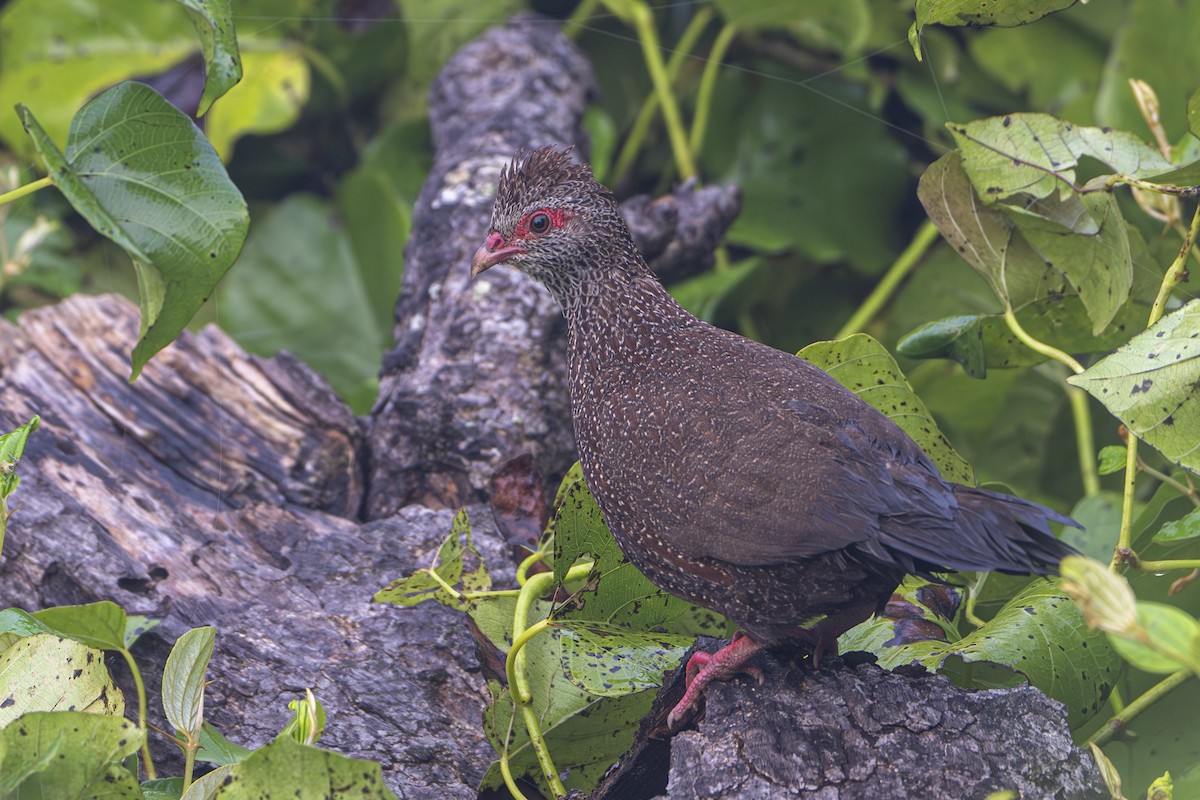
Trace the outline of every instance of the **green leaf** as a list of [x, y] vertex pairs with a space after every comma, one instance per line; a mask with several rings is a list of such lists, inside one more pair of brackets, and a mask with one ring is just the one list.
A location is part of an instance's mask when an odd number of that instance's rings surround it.
[[182, 777], [175, 777], [171, 778], [158, 778], [142, 782], [140, 787], [144, 800], [180, 800], [182, 793]]
[[1109, 44], [1107, 39], [1081, 35], [1074, 17], [1091, 12], [1092, 8], [1075, 8], [1076, 13], [1043, 19], [1037, 24], [1011, 29], [992, 29], [973, 32], [967, 39], [967, 47], [975, 63], [1012, 92], [1025, 94], [1030, 110], [1053, 111], [1059, 117], [1085, 123], [1091, 122], [1098, 86], [1096, 78], [1102, 71]]
[[[19, 477], [16, 472], [16, 468], [22, 458], [30, 434], [40, 426], [40, 416], [35, 415], [29, 422], [7, 433], [0, 435], [0, 498], [8, 498], [15, 490], [19, 482]], [[0, 545], [3, 540], [0, 536]]]
[[23, 454], [29, 435], [40, 425], [40, 416], [34, 416], [28, 423], [0, 436], [0, 554], [2, 554], [8, 518], [11, 513], [8, 508], [7, 501], [19, 485], [20, 478], [16, 471], [17, 466]]
[[560, 640], [562, 670], [567, 679], [585, 692], [600, 697], [614, 697], [658, 688], [662, 685], [664, 673], [675, 670], [693, 641], [694, 637], [637, 630], [596, 621], [565, 620], [556, 622], [552, 629], [552, 635]]
[[205, 86], [195, 116], [203, 116], [209, 109], [213, 101], [225, 94], [240, 81], [243, 72], [230, 0], [175, 0], [186, 9], [200, 41], [205, 63]]
[[1196, 76], [1200, 73], [1200, 50], [1193, 45], [1200, 40], [1200, 3], [1196, 0], [1175, 0], [1167, 3], [1141, 0], [1121, 9], [1120, 17], [1121, 25], [1104, 41], [1111, 42], [1095, 106], [1096, 119], [1099, 123], [1119, 129], [1140, 131], [1145, 129], [1145, 123], [1129, 84], [1130, 78], [1148, 82], [1161, 100], [1159, 117], [1169, 140], [1176, 141], [1187, 129], [1185, 101], [1197, 88]]
[[979, 195], [988, 203], [1021, 195], [1037, 199], [1044, 198], [1055, 192], [1065, 194], [1076, 183], [1076, 169], [1082, 157], [1089, 156], [1109, 166], [1115, 173], [1143, 178], [1173, 167], [1160, 153], [1132, 134], [1116, 130], [1077, 126], [1042, 113], [1020, 113], [972, 121], [965, 124], [946, 123], [961, 151], [963, 167]]
[[[1001, 314], [971, 314], [950, 317], [925, 323], [904, 336], [896, 344], [897, 353], [912, 358], [947, 358], [963, 365], [965, 371], [973, 377], [983, 377], [987, 368], [1008, 368], [1032, 366], [1045, 362], [1048, 358], [1030, 349], [1013, 334]], [[1128, 332], [1143, 325], [1149, 308], [1141, 302], [1129, 302], [1119, 308], [1115, 317], [1101, 335], [1092, 335], [1092, 323], [1080, 297], [1057, 293], [1028, 303], [1016, 310], [1017, 321], [1033, 338], [1075, 354], [1106, 352], [1128, 340]]]
[[[908, 575], [896, 590], [883, 612], [875, 615], [844, 633], [838, 638], [838, 648], [841, 653], [860, 651], [879, 653], [884, 649], [931, 639], [954, 640], [959, 638], [954, 618], [958, 612], [961, 590], [955, 587], [932, 584], [926, 579]], [[946, 603], [948, 591], [954, 593], [953, 603]]]
[[236, 268], [220, 285], [217, 297], [222, 327], [248, 351], [268, 357], [285, 348], [321, 373], [355, 410], [366, 414], [377, 393], [379, 368], [391, 325], [379, 326], [371, 293], [379, 287], [366, 284], [344, 226], [336, 219], [332, 206], [313, 196], [300, 194], [290, 196], [257, 219]]
[[382, 171], [359, 168], [345, 177], [339, 186], [337, 201], [356, 266], [378, 330], [390, 331], [393, 324], [396, 299], [399, 295], [404, 261], [404, 251], [411, 227], [411, 209], [400, 197]]
[[123, 650], [125, 646], [125, 633], [127, 625], [127, 614], [121, 607], [110, 601], [100, 601], [92, 604], [53, 607], [35, 612], [32, 616], [60, 635], [101, 650]]
[[946, 480], [971, 485], [975, 483], [974, 473], [970, 466], [952, 447], [891, 356], [882, 345], [866, 334], [855, 334], [845, 339], [813, 343], [799, 351], [798, 355], [826, 371], [846, 387], [897, 423], [930, 457]]
[[1068, 382], [1083, 389], [1101, 402], [1134, 433], [1175, 463], [1194, 472], [1200, 471], [1200, 398], [1194, 390], [1200, 378], [1200, 302], [1193, 301], [1168, 315], [1110, 355], [1079, 374], [1068, 378]]
[[[567, 789], [591, 790], [616, 760], [630, 748], [638, 723], [649, 711], [655, 695], [655, 691], [646, 691], [615, 697], [597, 697], [581, 690], [568, 680], [562, 672], [558, 643], [552, 636], [537, 636], [526, 647], [542, 648], [529, 653], [531, 685], [535, 686], [536, 703], [547, 745], [557, 767], [567, 773], [564, 783]], [[507, 689], [492, 681], [488, 683], [495, 699], [484, 711], [484, 728], [498, 753], [503, 748], [512, 720], [512, 705]], [[512, 727], [513, 735], [508, 750], [513, 775], [528, 777], [537, 783], [546, 797], [553, 796], [545, 782], [523, 726], [519, 722]], [[498, 765], [493, 764], [482, 781], [481, 789], [503, 787]]]
[[[451, 608], [466, 610], [468, 601], [459, 594], [447, 591], [445, 586], [457, 587], [461, 584], [461, 592], [485, 591], [491, 587], [491, 579], [481, 556], [474, 546], [467, 512], [464, 507], [455, 517], [450, 531], [440, 547], [430, 567], [422, 569], [408, 577], [397, 580], [375, 594], [373, 602], [388, 602], [403, 606], [413, 606], [431, 599]], [[475, 565], [468, 570], [465, 558], [469, 555]]]
[[288, 707], [294, 714], [282, 731], [282, 735], [288, 735], [301, 744], [315, 745], [324, 733], [327, 719], [323, 704], [316, 698], [311, 689], [305, 688], [305, 699], [289, 701]]
[[15, 608], [9, 608], [0, 611], [0, 634], [11, 633], [21, 637], [32, 636], [41, 633], [53, 632], [47, 625], [23, 610]]
[[985, 315], [961, 315], [928, 322], [913, 330], [896, 343], [896, 352], [910, 358], [947, 358], [961, 364], [968, 375], [975, 378], [983, 378], [986, 374], [986, 365], [982, 323]]
[[265, 135], [286, 130], [294, 124], [308, 101], [311, 87], [310, 69], [297, 45], [281, 40], [269, 40], [253, 50], [248, 50], [241, 56], [245, 66], [245, 75], [235, 86], [231, 86], [220, 102], [213, 105], [206, 118], [205, 130], [214, 150], [226, 161], [231, 160], [236, 140], [247, 134]]
[[951, 246], [988, 282], [996, 296], [1006, 303], [1016, 306], [1035, 298], [1048, 281], [1052, 287], [1055, 277], [1031, 248], [1014, 238], [1014, 224], [1008, 216], [983, 203], [972, 186], [964, 167], [961, 152], [952, 151], [934, 162], [921, 177], [918, 187], [918, 196], [928, 215]]
[[[803, 103], [796, 102], [795, 86], [813, 76], [765, 60], [753, 62], [756, 74], [723, 69], [714, 92], [711, 120], [701, 159], [713, 179], [736, 182], [742, 189], [743, 207], [728, 233], [728, 240], [760, 254], [792, 250], [819, 264], [846, 261], [865, 273], [881, 273], [904, 246], [904, 234], [898, 223], [902, 209], [912, 193], [905, 152], [883, 123], [871, 120], [874, 114], [860, 89], [839, 83], [823, 83], [820, 95], [809, 95]], [[861, 219], [872, 219], [871, 225], [860, 225]]]
[[167, 659], [163, 674], [162, 687], [162, 699], [165, 715], [173, 727], [191, 737], [198, 736], [204, 720], [204, 679], [215, 643], [215, 631], [213, 627], [206, 626], [189, 630], [179, 637]]
[[1187, 111], [1188, 129], [1193, 136], [1200, 138], [1200, 90], [1196, 90], [1190, 95], [1187, 105]]
[[58, 189], [97, 231], [123, 248], [138, 265], [141, 291], [141, 335], [132, 356], [134, 378], [149, 358], [172, 341], [204, 302], [236, 258], [246, 234], [248, 219], [244, 198], [230, 180], [211, 146], [189, 118], [144, 84], [124, 83], [105, 92], [83, 107], [72, 121], [65, 155], [57, 149], [28, 109], [19, 105], [18, 110]]
[[326, 798], [330, 800], [396, 800], [396, 796], [383, 782], [380, 764], [350, 757], [295, 742], [290, 736], [280, 736], [269, 744], [254, 751], [242, 761], [232, 766], [216, 794], [216, 798], [276, 797], [309, 796]]
[[182, 800], [213, 800], [220, 789], [225, 779], [233, 769], [233, 765], [224, 765], [217, 767], [210, 772], [195, 779], [187, 791], [183, 796]]
[[991, 0], [917, 0], [915, 26], [918, 32], [927, 25], [934, 24], [950, 26], [969, 26], [973, 27], [990, 26], [1009, 27], [1031, 23], [1047, 15], [1071, 7], [1077, 0], [1006, 0], [1002, 3]]
[[1137, 601], [1138, 630], [1130, 634], [1109, 633], [1109, 638], [1114, 648], [1124, 659], [1137, 668], [1150, 673], [1172, 673], [1183, 667], [1200, 673], [1200, 624], [1186, 612], [1174, 606], [1148, 601]]
[[872, 9], [866, 0], [809, 0], [800, 6], [790, 0], [718, 0], [715, 4], [725, 20], [739, 29], [761, 29], [782, 28], [810, 49], [839, 53], [850, 58], [860, 51], [868, 39], [872, 28]]
[[142, 615], [128, 615], [126, 622], [126, 628], [124, 638], [124, 645], [126, 649], [130, 649], [133, 645], [142, 635], [156, 627], [160, 624], [161, 620], [156, 619], [152, 619]]
[[767, 264], [764, 258], [751, 257], [731, 266], [727, 269], [719, 270], [714, 269], [676, 284], [670, 287], [671, 294], [682, 306], [696, 316], [710, 322], [715, 320], [720, 305], [757, 270]]
[[4, 111], [0, 116], [0, 137], [22, 157], [31, 159], [36, 151], [21, 133], [20, 120], [6, 112], [17, 100], [39, 110], [40, 119], [52, 141], [60, 141], [66, 136], [73, 112], [94, 96], [119, 81], [138, 76], [154, 75], [184, 60], [197, 49], [196, 37], [180, 5], [152, 0], [122, 0], [119, 9], [107, 0], [15, 0], [6, 4], [0, 16], [0, 98], [5, 98]]
[[[1011, 685], [1011, 678], [1000, 672], [981, 669], [984, 664], [996, 664], [1021, 674], [1033, 685], [1067, 705], [1069, 723], [1073, 728], [1097, 713], [1119, 675], [1120, 663], [1103, 635], [1089, 630], [1082, 615], [1068, 597], [1052, 582], [1038, 579], [1012, 598], [988, 623], [954, 642], [925, 641], [875, 649], [881, 666], [889, 668], [915, 663], [935, 672], [949, 673], [957, 682], [969, 685]], [[964, 670], [959, 664], [972, 664], [972, 668]]]
[[1115, 446], [1106, 446], [1101, 449], [1099, 453], [1098, 460], [1099, 466], [1098, 471], [1100, 475], [1108, 475], [1121, 471], [1125, 468], [1127, 459], [1127, 451], [1125, 447]]
[[27, 776], [10, 796], [17, 798], [53, 798], [57, 800], [106, 800], [110, 798], [133, 800], [143, 797], [134, 774], [121, 763], [134, 754], [145, 736], [133, 723], [126, 719], [74, 711], [30, 713], [0, 731], [0, 776], [23, 772]]
[[196, 759], [220, 766], [231, 765], [242, 760], [253, 751], [228, 739], [208, 722], [204, 722], [198, 737], [200, 744]]
[[1096, 193], [1082, 196], [1085, 218], [1099, 223], [1095, 233], [1075, 233], [1055, 221], [1023, 213], [1014, 214], [1014, 219], [1024, 238], [1046, 263], [1064, 274], [1078, 293], [1092, 320], [1092, 333], [1097, 336], [1108, 326], [1128, 299], [1133, 279], [1133, 265], [1126, 225], [1113, 195], [1108, 193]]
[[1155, 542], [1163, 544], [1173, 544], [1193, 539], [1200, 537], [1200, 508], [1195, 508], [1190, 513], [1179, 519], [1165, 522], [1153, 538]]
[[40, 633], [18, 640], [0, 653], [0, 729], [30, 712], [75, 710], [120, 717], [124, 713], [125, 705], [122, 693], [112, 680], [98, 652], [78, 642], [52, 634]]
[[[1118, 540], [1122, 514], [1123, 498], [1119, 492], [1103, 491], [1097, 494], [1086, 496], [1079, 501], [1071, 511], [1069, 516], [1081, 525], [1081, 529], [1065, 527], [1061, 535], [1062, 541], [1078, 550], [1082, 554], [1098, 561], [1106, 562], [1111, 558]], [[1123, 469], [1125, 459], [1124, 448], [1113, 447], [1120, 452], [1120, 462]]]

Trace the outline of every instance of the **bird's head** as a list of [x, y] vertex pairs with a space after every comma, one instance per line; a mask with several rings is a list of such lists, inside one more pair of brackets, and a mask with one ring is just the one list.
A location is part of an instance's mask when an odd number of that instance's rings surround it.
[[507, 263], [543, 283], [565, 307], [576, 299], [584, 286], [600, 275], [591, 274], [611, 269], [630, 258], [641, 261], [610, 190], [596, 182], [588, 165], [572, 163], [569, 150], [546, 147], [527, 154], [520, 153], [501, 172], [494, 209], [485, 243], [475, 253], [470, 271], [473, 277], [498, 264]]

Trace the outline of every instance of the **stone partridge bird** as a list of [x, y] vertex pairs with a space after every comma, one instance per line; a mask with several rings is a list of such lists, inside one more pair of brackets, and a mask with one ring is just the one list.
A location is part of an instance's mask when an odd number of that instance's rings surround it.
[[697, 654], [688, 665], [689, 687], [668, 721], [675, 728], [709, 682], [734, 676], [761, 648], [804, 643], [815, 653], [836, 653], [837, 637], [882, 607], [904, 575], [952, 570], [1049, 573], [1071, 549], [1054, 538], [1047, 522], [1075, 523], [1046, 508], [1008, 495], [946, 482], [924, 452], [899, 427], [813, 364], [701, 321], [682, 308], [653, 276], [632, 240], [612, 195], [565, 151], [546, 148], [518, 158], [502, 171], [489, 234], [472, 262], [472, 276], [505, 262], [543, 283], [562, 307], [567, 321], [569, 377], [575, 433], [585, 478], [625, 556], [653, 582], [672, 594], [727, 615], [742, 631], [716, 655]]

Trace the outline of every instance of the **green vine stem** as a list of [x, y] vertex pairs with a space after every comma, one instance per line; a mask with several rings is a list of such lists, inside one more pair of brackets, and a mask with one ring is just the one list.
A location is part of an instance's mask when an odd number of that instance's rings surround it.
[[147, 699], [145, 687], [140, 671], [131, 653], [125, 647], [117, 651], [122, 655], [133, 677], [138, 697], [138, 724], [143, 734], [142, 753], [147, 779], [152, 780], [156, 779], [156, 772], [149, 748], [149, 738], [147, 734]]
[[[645, 99], [620, 151], [613, 171], [615, 184], [621, 182], [627, 175], [641, 147], [660, 104], [657, 91], [653, 91]], [[703, 7], [696, 13], [680, 38], [666, 66], [669, 82], [674, 82], [696, 42], [713, 15], [711, 8]]]
[[582, 0], [565, 22], [562, 29], [564, 34], [571, 39], [575, 39], [582, 29], [585, 21], [592, 16], [599, 5], [599, 0]]
[[520, 712], [528, 733], [531, 746], [542, 770], [543, 775], [556, 798], [566, 797], [566, 791], [551, 758], [536, 715], [532, 707], [527, 675], [524, 670], [524, 647], [534, 636], [551, 626], [550, 619], [542, 619], [522, 632], [520, 636], [515, 637], [506, 662], [506, 672], [510, 689], [510, 695]]
[[1106, 743], [1117, 733], [1124, 729], [1130, 721], [1151, 705], [1173, 690], [1187, 681], [1194, 674], [1188, 669], [1182, 669], [1170, 675], [1124, 707], [1121, 712], [1113, 716], [1099, 729], [1090, 736], [1085, 743], [1100, 746]]
[[1130, 546], [1132, 535], [1133, 511], [1138, 458], [1137, 453], [1137, 437], [1129, 433], [1127, 437], [1127, 454], [1123, 489], [1122, 514], [1118, 539], [1109, 567], [1110, 571], [1115, 571], [1121, 564], [1126, 562], [1131, 554]]
[[1189, 255], [1200, 231], [1200, 205], [1198, 205], [1177, 256], [1164, 275], [1159, 291], [1152, 306], [1147, 327], [1151, 327], [1160, 320], [1164, 313], [1166, 304], [1177, 284], [1181, 282], [1184, 276]]
[[939, 233], [932, 221], [927, 220], [918, 229], [910, 243], [891, 266], [878, 284], [853, 315], [840, 329], [835, 335], [835, 339], [844, 338], [860, 331], [869, 323], [890, 300], [901, 283], [921, 260], [930, 247], [936, 242]]
[[1159, 573], [1179, 569], [1196, 569], [1200, 568], [1200, 559], [1187, 559], [1159, 560], [1155, 561], [1149, 560], [1136, 559], [1133, 563], [1135, 567], [1142, 571], [1153, 573]]
[[1010, 303], [1006, 303], [1004, 316], [1006, 323], [1013, 334], [1025, 345], [1036, 352], [1042, 355], [1065, 365], [1076, 374], [1082, 373], [1084, 369], [1078, 361], [1063, 351], [1034, 338], [1021, 326], [1014, 310]]
[[1150, 466], [1138, 458], [1138, 469], [1174, 489], [1191, 502], [1193, 506], [1200, 507], [1200, 494], [1195, 486], [1184, 484], [1169, 475]]
[[0, 195], [0, 206], [18, 200], [43, 188], [53, 185], [52, 179], [49, 176], [36, 180]]
[[[533, 637], [551, 626], [550, 620], [544, 619], [528, 626], [529, 613], [534, 601], [555, 586], [554, 572], [543, 572], [531, 576], [520, 589], [515, 606], [512, 633], [513, 643], [506, 657], [505, 667], [510, 697], [514, 705], [514, 712], [519, 711], [525, 724], [533, 750], [548, 784], [558, 797], [564, 797], [566, 793], [550, 755], [539, 722], [531, 704], [532, 694], [529, 685], [524, 648]], [[523, 797], [516, 785], [507, 762], [507, 742], [501, 757], [501, 772], [510, 791], [517, 797]], [[565, 576], [565, 582], [585, 578], [590, 574], [593, 564], [586, 562], [572, 567]]]
[[737, 27], [728, 22], [721, 29], [713, 43], [699, 85], [696, 108], [694, 113], [690, 135], [689, 144], [692, 154], [699, 154], [702, 149], [716, 81], [725, 56], [737, 33]]
[[1072, 411], [1081, 476], [1085, 496], [1097, 496], [1101, 490], [1098, 467], [1094, 454], [1096, 452], [1091, 410], [1087, 393], [1083, 390], [1063, 383]]
[[[1086, 392], [1074, 386], [1064, 385], [1073, 416], [1080, 472], [1085, 495], [1092, 496], [1099, 494], [1101, 489], [1096, 461], [1092, 417]], [[1036, 352], [1064, 365], [1077, 375], [1085, 370], [1075, 358], [1063, 351], [1033, 337], [1021, 325], [1011, 304], [1006, 302], [1004, 318], [1011, 332], [1025, 345]]]
[[687, 135], [683, 125], [679, 109], [671, 89], [671, 83], [662, 58], [661, 49], [654, 23], [653, 14], [645, 2], [633, 2], [631, 10], [632, 22], [642, 48], [644, 58], [655, 92], [658, 96], [677, 168], [682, 180], [694, 177], [697, 173], [692, 154], [688, 148]]
[[196, 753], [199, 747], [198, 741], [188, 733], [188, 737], [185, 746], [185, 759], [184, 772], [182, 778], [182, 794], [185, 794], [192, 783]]

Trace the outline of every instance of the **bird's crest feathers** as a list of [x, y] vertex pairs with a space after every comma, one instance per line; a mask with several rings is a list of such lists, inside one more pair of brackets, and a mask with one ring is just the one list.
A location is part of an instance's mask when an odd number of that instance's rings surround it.
[[497, 209], [509, 213], [518, 212], [550, 196], [568, 201], [581, 199], [585, 195], [602, 195], [612, 198], [607, 188], [596, 182], [588, 165], [573, 162], [571, 158], [573, 147], [559, 148], [548, 146], [531, 151], [519, 150], [513, 160], [501, 170], [496, 201]]

